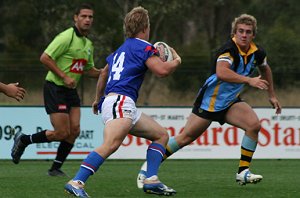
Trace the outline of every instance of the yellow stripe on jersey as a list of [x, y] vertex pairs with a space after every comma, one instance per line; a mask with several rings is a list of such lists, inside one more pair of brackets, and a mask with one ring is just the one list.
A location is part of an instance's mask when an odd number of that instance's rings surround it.
[[224, 53], [220, 55], [219, 56], [217, 60], [217, 62], [220, 61], [226, 61], [230, 63], [231, 65], [233, 61], [233, 57], [229, 54], [231, 53], [227, 52], [225, 53]]
[[213, 112], [214, 110], [215, 103], [217, 98], [217, 96], [220, 86], [220, 81], [219, 81], [216, 86], [214, 90], [213, 94], [211, 98], [209, 106], [208, 111]]

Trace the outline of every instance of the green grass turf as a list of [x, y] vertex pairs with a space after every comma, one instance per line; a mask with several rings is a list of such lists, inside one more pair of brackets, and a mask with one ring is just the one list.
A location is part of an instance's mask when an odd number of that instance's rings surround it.
[[[199, 198], [226, 198], [241, 197], [246, 198], [250, 197], [257, 198], [293, 198], [300, 197], [299, 179], [300, 175], [300, 160], [254, 160], [251, 167], [253, 172], [258, 174], [262, 174], [264, 178], [260, 183], [253, 185], [239, 186], [235, 181], [235, 175], [237, 168], [238, 160], [168, 160], [164, 162], [160, 169], [159, 176], [162, 182], [177, 190], [176, 197]], [[10, 161], [0, 161], [0, 197], [7, 198], [50, 198], [71, 197], [64, 193], [63, 186], [70, 178], [56, 178], [47, 176], [46, 173], [51, 164], [51, 161], [22, 161], [17, 166]], [[159, 197], [157, 196], [144, 193], [136, 187], [136, 177], [142, 161], [138, 160], [107, 160], [95, 175], [90, 177], [85, 188], [89, 195], [94, 198], [107, 197], [123, 197], [127, 198], [140, 197]], [[63, 165], [63, 170], [72, 177], [76, 174], [81, 161], [68, 161]]]

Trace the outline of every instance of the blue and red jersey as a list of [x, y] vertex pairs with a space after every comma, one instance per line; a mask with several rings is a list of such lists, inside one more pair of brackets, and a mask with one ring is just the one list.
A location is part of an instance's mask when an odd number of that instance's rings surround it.
[[144, 40], [136, 38], [128, 38], [116, 51], [106, 58], [106, 60], [109, 66], [109, 74], [107, 83], [105, 91], [105, 95], [111, 93], [115, 93], [127, 96], [136, 102], [138, 97], [138, 93], [142, 83], [144, 79], [145, 73], [147, 72], [148, 68], [145, 64], [148, 58], [154, 55], [158, 55], [158, 52], [152, 44]]

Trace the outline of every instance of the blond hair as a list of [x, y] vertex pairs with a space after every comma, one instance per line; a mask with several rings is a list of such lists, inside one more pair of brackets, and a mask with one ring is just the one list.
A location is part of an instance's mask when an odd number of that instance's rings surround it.
[[123, 29], [124, 29], [125, 36], [129, 38], [133, 38], [136, 37], [137, 34], [150, 26], [149, 16], [148, 15], [148, 11], [142, 7], [141, 6], [133, 8], [129, 13], [127, 13], [124, 19]]
[[240, 24], [252, 25], [253, 31], [253, 35], [256, 35], [257, 31], [257, 21], [255, 17], [251, 15], [246, 14], [242, 14], [238, 17], [236, 17], [232, 23], [231, 35], [234, 35], [236, 33], [237, 29], [237, 25]]

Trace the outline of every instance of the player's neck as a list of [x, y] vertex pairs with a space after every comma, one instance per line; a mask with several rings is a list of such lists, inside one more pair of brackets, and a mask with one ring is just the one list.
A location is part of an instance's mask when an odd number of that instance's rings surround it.
[[76, 23], [75, 26], [75, 27], [77, 31], [77, 35], [79, 32], [80, 36], [85, 36], [85, 37], [89, 34], [89, 30], [85, 30], [77, 27]]
[[135, 38], [138, 38], [143, 40], [148, 41], [147, 35], [145, 33], [141, 32], [139, 32], [136, 36]]

